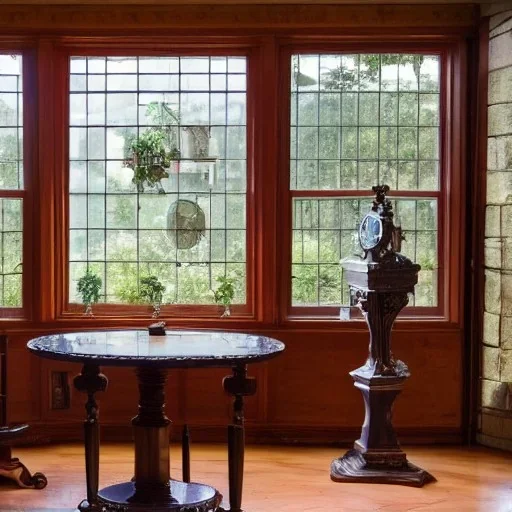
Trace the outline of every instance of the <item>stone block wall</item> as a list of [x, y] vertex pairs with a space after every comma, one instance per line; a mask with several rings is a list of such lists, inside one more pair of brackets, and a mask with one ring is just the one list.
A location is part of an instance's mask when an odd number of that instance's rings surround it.
[[480, 424], [478, 441], [484, 445], [512, 450], [512, 10], [509, 3], [508, 8], [495, 10], [490, 13], [488, 105], [487, 199], [485, 231], [485, 302], [481, 374], [482, 386]]

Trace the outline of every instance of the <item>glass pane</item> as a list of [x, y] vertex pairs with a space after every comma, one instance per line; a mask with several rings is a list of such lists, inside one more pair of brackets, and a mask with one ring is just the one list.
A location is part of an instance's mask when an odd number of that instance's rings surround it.
[[23, 121], [22, 74], [22, 55], [0, 55], [0, 189], [23, 189], [23, 183]]
[[247, 151], [246, 146], [246, 57], [134, 57], [71, 57], [70, 62], [70, 165], [69, 169], [70, 219], [70, 301], [81, 301], [76, 292], [76, 284], [89, 267], [102, 279], [101, 301], [112, 303], [141, 303], [140, 286], [142, 278], [154, 274], [165, 287], [163, 302], [177, 304], [214, 304], [212, 290], [218, 287], [217, 277], [226, 276], [233, 280], [235, 303], [245, 303]]
[[[439, 56], [407, 54], [325, 54], [321, 55], [292, 55], [290, 150], [290, 188], [303, 190], [350, 189], [368, 189], [374, 184], [387, 182], [393, 189], [416, 190], [439, 190], [439, 148], [440, 90]], [[335, 172], [336, 167], [342, 170], [339, 179]], [[408, 160], [416, 165], [400, 165]], [[403, 175], [399, 180], [399, 167], [402, 167]], [[332, 160], [331, 165], [325, 165], [325, 160]], [[420, 173], [419, 168], [425, 169], [425, 173]]]
[[0, 199], [0, 249], [1, 253], [0, 272], [0, 307], [22, 307], [22, 266], [23, 252], [22, 247], [23, 243], [22, 238], [22, 199]]
[[[23, 130], [22, 55], [0, 55], [0, 189], [23, 189]], [[23, 216], [23, 207], [21, 199], [5, 199], [0, 199], [0, 249], [1, 253], [0, 272], [0, 307], [22, 307], [23, 228], [22, 224]]]
[[[295, 198], [293, 203], [292, 260], [292, 305], [297, 306], [308, 306], [349, 305], [349, 290], [344, 278], [340, 259], [362, 254], [358, 237], [358, 226], [363, 216], [370, 210], [371, 198]], [[393, 203], [396, 225], [401, 225], [405, 236], [401, 252], [409, 258], [421, 265], [419, 282], [415, 289], [416, 295], [411, 300], [409, 305], [426, 306], [437, 306], [437, 293], [438, 251], [437, 249], [438, 223], [437, 199], [395, 199]]]

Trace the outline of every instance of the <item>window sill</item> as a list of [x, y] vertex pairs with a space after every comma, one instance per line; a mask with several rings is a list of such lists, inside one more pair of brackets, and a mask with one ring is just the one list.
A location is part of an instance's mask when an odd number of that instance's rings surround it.
[[[289, 315], [280, 325], [295, 329], [322, 330], [356, 331], [367, 331], [368, 327], [363, 317], [346, 320], [340, 320], [338, 316], [328, 315], [317, 316], [313, 315], [302, 316]], [[446, 317], [433, 315], [417, 316], [404, 316], [398, 318], [394, 323], [393, 330], [414, 331], [429, 331], [448, 330], [453, 331], [462, 329], [460, 325], [454, 322], [449, 321]]]

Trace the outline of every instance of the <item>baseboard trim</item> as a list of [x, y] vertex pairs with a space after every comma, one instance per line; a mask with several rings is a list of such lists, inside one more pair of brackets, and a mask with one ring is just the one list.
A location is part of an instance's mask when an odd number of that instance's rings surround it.
[[484, 434], [478, 432], [476, 436], [477, 443], [485, 446], [498, 449], [512, 452], [512, 439], [499, 438]]
[[[252, 424], [248, 422], [246, 426], [246, 442], [252, 444], [324, 445], [343, 446], [350, 446], [360, 435], [360, 427], [315, 426], [293, 425], [264, 425]], [[17, 441], [17, 445], [40, 444], [80, 441], [83, 439], [83, 428], [80, 422], [58, 422], [53, 423], [32, 423], [27, 434]], [[396, 432], [402, 445], [419, 444], [423, 445], [436, 444], [459, 444], [463, 443], [463, 437], [460, 429], [455, 427], [425, 427], [421, 428], [407, 427], [398, 427]], [[225, 442], [227, 434], [226, 425], [196, 425], [189, 425], [191, 436], [193, 442]], [[103, 423], [101, 427], [101, 441], [120, 442], [132, 441], [132, 426], [124, 424]], [[183, 425], [173, 424], [171, 436], [172, 441], [179, 441]]]

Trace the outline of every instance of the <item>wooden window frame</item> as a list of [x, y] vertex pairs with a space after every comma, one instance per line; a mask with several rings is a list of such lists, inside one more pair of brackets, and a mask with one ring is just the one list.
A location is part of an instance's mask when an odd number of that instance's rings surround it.
[[[242, 321], [253, 323], [261, 316], [256, 303], [257, 261], [256, 255], [260, 242], [257, 234], [258, 216], [252, 206], [256, 203], [254, 183], [260, 155], [255, 149], [258, 137], [256, 125], [261, 122], [255, 105], [258, 92], [255, 84], [258, 74], [260, 47], [248, 38], [237, 38], [236, 42], [224, 43], [221, 38], [194, 38], [189, 42], [184, 42], [184, 38], [135, 37], [128, 40], [116, 38], [100, 37], [92, 41], [79, 38], [70, 38], [69, 44], [61, 44], [55, 49], [57, 57], [56, 89], [63, 100], [59, 106], [55, 138], [58, 167], [64, 170], [57, 174], [57, 224], [56, 243], [58, 250], [56, 269], [57, 295], [57, 319], [64, 321], [82, 320], [83, 305], [69, 303], [69, 265], [68, 261], [69, 241], [69, 163], [68, 150], [69, 128], [69, 58], [75, 56], [244, 56], [247, 60], [247, 122], [246, 127], [247, 155], [246, 224], [246, 305], [231, 305], [231, 317], [221, 320], [222, 324], [233, 324]], [[148, 320], [150, 308], [146, 305], [108, 304], [100, 303], [94, 305], [94, 314], [97, 318], [91, 319], [93, 323], [109, 324], [118, 322], [146, 325]], [[176, 304], [162, 306], [160, 318], [192, 324], [196, 318], [208, 325], [218, 323], [220, 306], [206, 305]]]
[[[283, 323], [316, 326], [321, 322], [329, 326], [339, 325], [339, 306], [302, 307], [292, 306], [291, 250], [292, 238], [292, 206], [294, 197], [367, 197], [370, 203], [371, 193], [359, 190], [311, 191], [291, 190], [289, 185], [290, 161], [290, 110], [291, 57], [296, 54], [377, 53], [381, 54], [394, 53], [440, 55], [440, 134], [439, 189], [436, 193], [421, 191], [391, 191], [390, 197], [400, 197], [437, 198], [438, 205], [438, 305], [434, 307], [407, 307], [399, 317], [399, 321], [413, 322], [457, 322], [462, 313], [460, 297], [456, 294], [462, 278], [460, 265], [465, 238], [463, 218], [466, 192], [464, 170], [467, 133], [463, 126], [466, 113], [466, 52], [461, 42], [449, 37], [392, 37], [384, 35], [378, 38], [366, 36], [353, 37], [290, 37], [282, 40], [279, 59], [281, 74], [279, 93], [282, 117], [279, 127], [282, 143], [280, 153], [280, 216], [282, 220], [280, 261], [282, 270], [280, 282], [281, 288], [280, 309]], [[342, 323], [354, 326], [361, 322], [351, 320]], [[462, 192], [458, 196], [456, 190]]]

